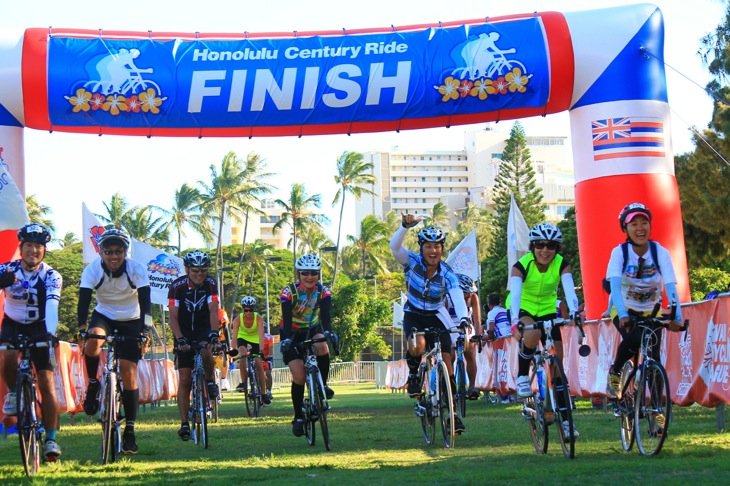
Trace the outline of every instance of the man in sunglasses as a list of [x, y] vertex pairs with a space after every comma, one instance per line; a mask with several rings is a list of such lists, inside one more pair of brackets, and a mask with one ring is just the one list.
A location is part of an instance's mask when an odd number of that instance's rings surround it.
[[[134, 338], [139, 336], [146, 326], [152, 326], [150, 284], [146, 267], [140, 263], [128, 257], [130, 238], [119, 229], [107, 229], [99, 238], [100, 257], [85, 267], [81, 275], [77, 316], [79, 332], [84, 333], [87, 328], [87, 319], [93, 291], [96, 293], [96, 305], [88, 322], [89, 334], [108, 335], [116, 330], [121, 335]], [[137, 380], [137, 364], [142, 355], [140, 343], [131, 340], [119, 342], [116, 346], [118, 352], [122, 384], [122, 401], [126, 423], [123, 435], [122, 453], [135, 455], [138, 451], [134, 428], [139, 405], [139, 388]], [[84, 406], [85, 414], [94, 415], [98, 412], [100, 384], [98, 378], [100, 356], [103, 340], [90, 339], [85, 342], [84, 351], [88, 385]]]
[[210, 257], [208, 253], [198, 250], [194, 250], [187, 253], [183, 258], [186, 274], [172, 282], [168, 292], [169, 324], [175, 340], [175, 360], [179, 378], [177, 394], [178, 407], [181, 423], [178, 435], [185, 442], [191, 438], [191, 428], [188, 417], [195, 351], [190, 347], [191, 343], [209, 343], [209, 347], [200, 351], [205, 372], [209, 397], [213, 400], [219, 396], [219, 390], [215, 380], [215, 361], [211, 347], [219, 341], [219, 298], [215, 280], [209, 276]]
[[[282, 339], [280, 346], [284, 361], [289, 367], [292, 377], [291, 393], [295, 416], [292, 422], [294, 435], [300, 438], [304, 433], [304, 424], [302, 412], [304, 393], [305, 374], [303, 357], [300, 349], [296, 344], [310, 338], [319, 339], [331, 333], [331, 293], [328, 287], [320, 283], [321, 260], [316, 254], [304, 254], [295, 261], [295, 268], [298, 281], [284, 288], [280, 296], [282, 315], [280, 334]], [[318, 365], [324, 384], [327, 399], [334, 397], [334, 392], [327, 384], [330, 365], [330, 354], [327, 342], [315, 343]], [[332, 338], [336, 341], [336, 335], [331, 334]]]
[[[46, 244], [52, 239], [49, 230], [42, 224], [33, 223], [22, 227], [17, 234], [21, 259], [0, 264], [0, 289], [5, 293], [4, 312], [0, 335], [0, 344], [14, 344], [19, 333], [31, 338], [46, 336], [52, 342], [58, 326], [58, 310], [62, 285], [62, 278], [60, 274], [43, 261], [46, 254]], [[30, 352], [31, 359], [37, 373], [39, 386], [43, 399], [41, 405], [42, 421], [46, 437], [43, 448], [45, 459], [51, 462], [61, 455], [61, 450], [56, 441], [56, 432], [58, 428], [58, 406], [54, 381], [54, 373], [49, 354], [54, 351], [49, 348], [32, 348]], [[2, 353], [3, 362], [2, 376], [9, 389], [3, 407], [3, 412], [10, 416], [17, 415], [17, 392], [16, 388], [18, 351], [5, 349]]]
[[262, 354], [265, 341], [264, 334], [264, 323], [262, 317], [255, 311], [256, 299], [252, 296], [246, 296], [241, 299], [242, 314], [235, 318], [233, 324], [233, 334], [236, 339], [236, 345], [241, 356], [240, 363], [241, 384], [240, 391], [246, 390], [246, 375], [248, 368], [248, 353], [247, 349], [251, 347], [251, 353], [257, 355], [254, 359], [260, 386], [260, 391], [263, 405], [267, 406], [271, 404], [271, 400], [267, 392], [267, 383], [263, 365]]
[[[530, 252], [519, 259], [512, 269], [509, 281], [511, 329], [514, 338], [522, 341], [518, 361], [518, 370], [516, 382], [517, 395], [522, 398], [532, 396], [529, 374], [531, 360], [536, 351], [538, 342], [544, 339], [540, 330], [535, 329], [519, 333], [518, 322], [529, 325], [539, 321], [555, 319], [557, 315], [556, 306], [558, 285], [562, 285], [571, 317], [577, 313], [579, 304], [569, 262], [558, 253], [562, 242], [562, 231], [551, 223], [540, 223], [529, 230]], [[563, 354], [562, 337], [560, 327], [552, 327], [551, 334], [557, 355], [562, 359]], [[566, 436], [570, 433], [567, 420], [563, 425], [563, 431]], [[574, 429], [574, 437], [579, 436], [578, 432]]]

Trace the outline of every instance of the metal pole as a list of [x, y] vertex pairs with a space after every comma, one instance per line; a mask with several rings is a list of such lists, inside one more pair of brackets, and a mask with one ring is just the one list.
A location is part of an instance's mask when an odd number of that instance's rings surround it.
[[265, 261], [265, 282], [266, 304], [266, 322], [267, 334], [270, 334], [270, 321], [269, 298], [268, 275], [268, 261]]

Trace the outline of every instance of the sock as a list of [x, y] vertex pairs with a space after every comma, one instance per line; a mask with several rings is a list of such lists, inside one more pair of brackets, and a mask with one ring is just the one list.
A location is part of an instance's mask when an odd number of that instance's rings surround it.
[[525, 346], [522, 351], [519, 352], [518, 359], [518, 376], [528, 376], [531, 362], [531, 360], [537, 348], [528, 348]]
[[411, 375], [416, 375], [418, 371], [418, 368], [421, 362], [421, 356], [415, 357], [408, 355], [407, 360], [409, 371]]
[[330, 355], [328, 354], [323, 356], [317, 356], [317, 362], [323, 381], [323, 382], [326, 387], [328, 378], [330, 366]]
[[97, 375], [100, 358], [99, 356], [93, 357], [85, 355], [85, 362], [87, 371], [87, 375], [90, 381], [97, 381]]
[[138, 388], [133, 390], [122, 390], [122, 403], [124, 408], [126, 423], [126, 429], [133, 431], [139, 404], [139, 392]]
[[291, 395], [295, 413], [295, 418], [302, 418], [302, 408], [304, 396], [304, 385], [299, 385], [295, 383], [292, 383], [291, 388]]
[[51, 440], [55, 441], [56, 439], [56, 432], [58, 431], [54, 430], [46, 429], [46, 441]]

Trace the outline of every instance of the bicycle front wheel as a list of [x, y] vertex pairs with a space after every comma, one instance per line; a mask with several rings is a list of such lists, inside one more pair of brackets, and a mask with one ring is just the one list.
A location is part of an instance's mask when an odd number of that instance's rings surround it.
[[617, 414], [620, 419], [620, 435], [623, 449], [628, 452], [632, 449], [635, 441], [635, 418], [634, 414], [635, 386], [635, 375], [631, 361], [627, 361], [623, 366], [621, 375], [622, 379], [621, 396], [616, 402]]
[[16, 404], [18, 413], [17, 418], [17, 426], [19, 441], [20, 452], [25, 472], [27, 476], [32, 476], [40, 469], [40, 435], [35, 410], [35, 402], [33, 390], [31, 382], [25, 377], [19, 377], [19, 383], [17, 387], [17, 393]]
[[456, 388], [457, 386], [456, 394], [456, 398], [458, 406], [458, 410], [461, 418], [466, 418], [466, 404], [467, 398], [466, 381], [467, 379], [465, 367], [463, 359], [459, 359], [456, 363], [455, 372]]
[[415, 407], [416, 413], [420, 418], [423, 434], [426, 444], [432, 445], [434, 441], [436, 426], [431, 390], [430, 378], [431, 373], [424, 364], [419, 367], [419, 383], [421, 383], [422, 392], [416, 403]]
[[[544, 401], [538, 392], [531, 397], [524, 399], [523, 406], [523, 415], [528, 421], [532, 439], [535, 449], [538, 454], [547, 454], [549, 441], [548, 424], [546, 423]], [[533, 389], [539, 388], [537, 382], [537, 365], [535, 360], [532, 361], [532, 371], [530, 377], [530, 382]]]
[[635, 433], [637, 446], [643, 455], [654, 455], [660, 452], [667, 435], [668, 428], [671, 417], [671, 397], [667, 373], [659, 362], [652, 360], [645, 363], [641, 374], [641, 381], [637, 384], [635, 404]]
[[106, 378], [104, 384], [104, 392], [102, 405], [103, 409], [100, 415], [102, 424], [102, 454], [101, 463], [106, 464], [113, 463], [116, 459], [119, 448], [119, 438], [117, 424], [118, 403], [116, 399], [116, 375], [110, 373]]
[[308, 374], [305, 383], [305, 396], [303, 408], [304, 420], [304, 426], [307, 442], [310, 446], [314, 446], [316, 441], [316, 432], [315, 423], [318, 411], [317, 407], [316, 388], [311, 374]]
[[449, 376], [445, 364], [442, 362], [437, 364], [437, 381], [438, 412], [440, 419], [444, 443], [445, 448], [453, 448], [455, 432], [454, 427], [454, 405]]
[[320, 374], [317, 372], [314, 379], [317, 384], [317, 402], [318, 418], [322, 434], [322, 439], [327, 451], [331, 451], [331, 446], [327, 420], [328, 406], [323, 383]]
[[209, 444], [208, 437], [208, 419], [209, 401], [206, 382], [203, 375], [200, 377], [204, 379], [198, 383], [200, 383], [199, 391], [198, 395], [199, 399], [197, 404], [200, 417], [200, 437], [204, 448], [207, 449]]
[[574, 458], [575, 452], [575, 432], [572, 414], [572, 403], [570, 395], [569, 384], [563, 368], [562, 362], [558, 357], [553, 356], [550, 361], [550, 371], [551, 381], [547, 384], [552, 394], [552, 405], [555, 417], [555, 423], [558, 429], [558, 434], [565, 457]]

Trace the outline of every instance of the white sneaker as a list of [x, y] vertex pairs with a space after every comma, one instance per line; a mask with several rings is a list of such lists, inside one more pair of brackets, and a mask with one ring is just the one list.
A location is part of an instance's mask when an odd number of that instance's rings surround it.
[[5, 414], [9, 416], [13, 416], [17, 415], [17, 394], [14, 392], [8, 392], [6, 395], [4, 404], [2, 409]]
[[[563, 429], [564, 438], [568, 439], [570, 434], [569, 423], [567, 420], [562, 423]], [[575, 427], [575, 424], [573, 424], [573, 434], [574, 438], [578, 438], [580, 434], [579, 433]]]
[[227, 379], [228, 378], [222, 378], [221, 381], [221, 390], [224, 391], [229, 391], [230, 387], [229, 383]]
[[516, 380], [516, 392], [519, 397], [524, 398], [531, 397], [533, 394], [530, 383], [530, 380], [529, 376], [518, 376]]

